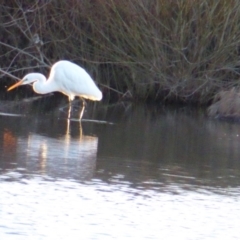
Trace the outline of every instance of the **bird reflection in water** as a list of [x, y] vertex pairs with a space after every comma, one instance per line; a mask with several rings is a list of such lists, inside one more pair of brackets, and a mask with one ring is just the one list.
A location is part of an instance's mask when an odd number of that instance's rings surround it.
[[[37, 137], [35, 141], [42, 141], [41, 148], [40, 147], [41, 155], [40, 164], [41, 172], [45, 172], [48, 176], [50, 172], [52, 174], [55, 176], [67, 177], [80, 178], [88, 179], [92, 177], [95, 171], [96, 161], [97, 156], [98, 138], [96, 137], [84, 135], [81, 123], [78, 123], [79, 135], [76, 137], [71, 136], [71, 129], [76, 132], [76, 125], [71, 124], [69, 118], [66, 122], [66, 131], [64, 135], [57, 139], [52, 139], [44, 137]], [[29, 152], [34, 153], [34, 148], [37, 144], [33, 143], [30, 147]]]

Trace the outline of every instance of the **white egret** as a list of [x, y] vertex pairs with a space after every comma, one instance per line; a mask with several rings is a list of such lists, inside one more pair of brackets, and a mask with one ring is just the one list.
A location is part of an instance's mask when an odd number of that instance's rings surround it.
[[19, 86], [33, 83], [33, 89], [36, 93], [41, 94], [45, 94], [58, 91], [68, 96], [70, 105], [69, 112], [69, 119], [70, 117], [71, 107], [71, 103], [74, 99], [76, 95], [81, 98], [83, 102], [83, 107], [79, 117], [81, 121], [85, 106], [84, 98], [89, 99], [95, 101], [100, 101], [102, 98], [102, 93], [96, 85], [90, 76], [84, 69], [77, 65], [69, 61], [62, 60], [55, 63], [52, 67], [48, 79], [44, 75], [40, 73], [30, 73], [24, 76], [22, 80], [11, 86], [7, 90], [9, 91]]

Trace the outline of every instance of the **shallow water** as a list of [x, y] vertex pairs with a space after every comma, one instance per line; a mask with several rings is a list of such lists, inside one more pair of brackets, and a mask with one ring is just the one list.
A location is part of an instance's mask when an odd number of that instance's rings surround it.
[[97, 108], [89, 104], [84, 117], [117, 123], [113, 125], [85, 122], [81, 123], [67, 121], [60, 111], [38, 112], [27, 111], [24, 117], [0, 116], [0, 225], [0, 239], [133, 239], [239, 239], [238, 221], [240, 217], [240, 124], [211, 120], [206, 118], [203, 113], [183, 108], [171, 109], [167, 108], [124, 105], [109, 107], [101, 105]]

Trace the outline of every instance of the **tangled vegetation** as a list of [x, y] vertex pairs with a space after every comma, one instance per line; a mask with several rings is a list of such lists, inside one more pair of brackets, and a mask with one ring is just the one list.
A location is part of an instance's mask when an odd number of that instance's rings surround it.
[[105, 97], [115, 94], [118, 98], [129, 97], [140, 100], [158, 100], [193, 102], [202, 104], [208, 103], [216, 92], [238, 86], [240, 69], [239, 63], [240, 51], [240, 5], [238, 0], [223, 0], [219, 1], [205, 0], [95, 0], [72, 0], [20, 1], [16, 0], [10, 1], [5, 0], [0, 2], [0, 70], [2, 85], [7, 84], [3, 80], [9, 81], [9, 74], [19, 77], [30, 71], [36, 70], [47, 74], [52, 63], [61, 59], [68, 59], [85, 67], [103, 90]]

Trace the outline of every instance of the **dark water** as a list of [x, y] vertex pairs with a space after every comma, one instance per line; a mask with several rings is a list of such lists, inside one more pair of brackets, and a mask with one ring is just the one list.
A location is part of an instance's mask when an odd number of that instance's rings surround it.
[[[0, 116], [0, 239], [132, 239], [239, 239], [240, 199], [240, 124], [210, 120], [202, 113], [183, 108], [174, 109], [155, 107], [134, 106], [123, 104], [115, 107], [89, 104], [84, 118], [104, 120], [117, 123], [113, 125], [87, 122], [79, 123], [66, 120], [65, 113], [58, 110], [41, 111], [41, 104], [35, 103], [31, 106], [13, 105], [10, 111], [27, 115], [24, 117]], [[5, 111], [12, 104], [3, 101], [1, 108]]]

